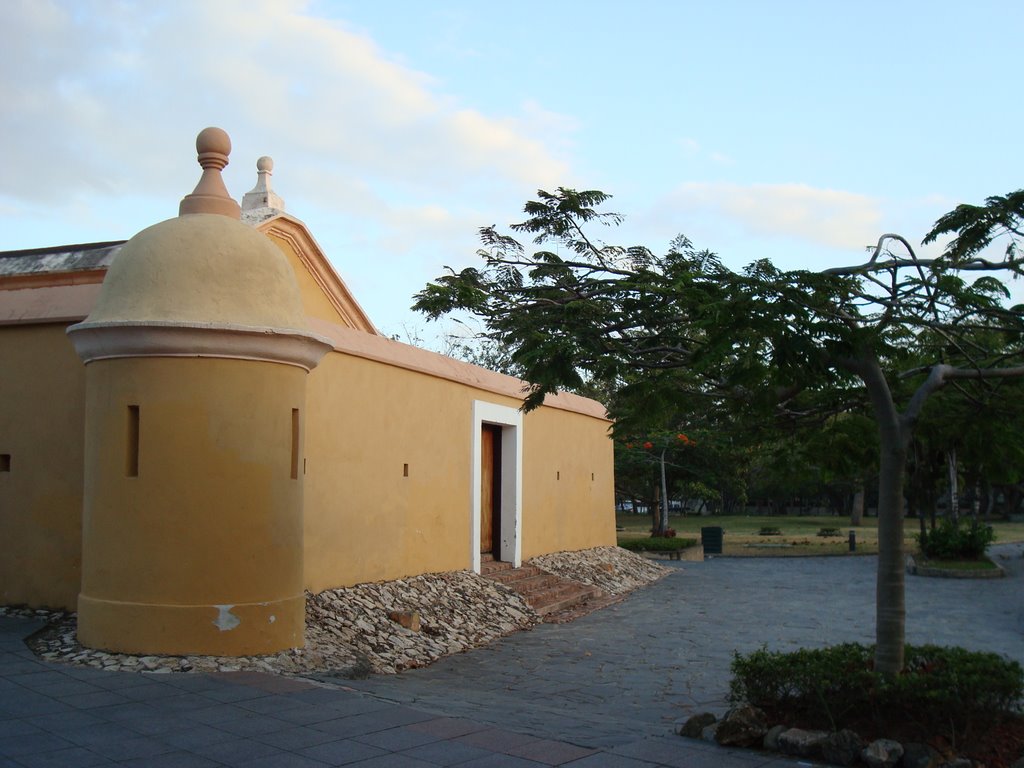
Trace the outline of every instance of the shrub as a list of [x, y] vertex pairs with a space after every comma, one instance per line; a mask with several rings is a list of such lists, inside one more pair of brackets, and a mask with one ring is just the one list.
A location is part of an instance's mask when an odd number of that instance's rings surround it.
[[631, 551], [650, 551], [654, 552], [675, 551], [696, 545], [696, 539], [658, 537], [651, 537], [647, 538], [627, 538], [619, 539], [618, 546]]
[[776, 526], [762, 526], [759, 531], [759, 535], [764, 536], [768, 536], [781, 535], [781, 529]]
[[819, 529], [817, 536], [822, 537], [837, 537], [842, 535], [840, 529], [832, 527], [824, 527]]
[[992, 528], [973, 521], [965, 525], [960, 521], [955, 523], [948, 519], [943, 519], [935, 529], [916, 536], [922, 554], [926, 559], [945, 560], [976, 560], [983, 557], [986, 547], [996, 539]]
[[994, 654], [928, 645], [906, 647], [905, 671], [895, 677], [887, 677], [873, 672], [874, 647], [857, 644], [845, 644], [823, 649], [804, 649], [789, 653], [760, 650], [745, 656], [734, 655], [729, 700], [754, 705], [777, 717], [783, 715], [806, 727], [837, 730], [852, 724], [870, 723], [882, 731], [887, 724], [904, 722], [911, 715], [923, 733], [944, 734], [953, 742], [983, 732], [1020, 707], [1024, 698], [1024, 670], [1019, 663]]

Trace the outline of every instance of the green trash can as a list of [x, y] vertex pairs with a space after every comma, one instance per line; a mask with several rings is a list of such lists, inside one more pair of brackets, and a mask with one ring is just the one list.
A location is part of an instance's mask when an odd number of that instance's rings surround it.
[[723, 528], [719, 526], [701, 527], [701, 539], [704, 555], [722, 554], [723, 550]]

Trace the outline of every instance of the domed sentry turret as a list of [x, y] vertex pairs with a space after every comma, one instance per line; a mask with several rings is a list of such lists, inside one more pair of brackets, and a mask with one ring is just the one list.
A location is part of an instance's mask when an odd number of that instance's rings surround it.
[[92, 647], [135, 653], [242, 655], [268, 653], [302, 645], [304, 627], [302, 486], [303, 474], [302, 441], [306, 376], [331, 346], [307, 328], [294, 274], [284, 255], [267, 238], [239, 221], [239, 207], [226, 191], [220, 172], [228, 160], [230, 141], [225, 131], [210, 127], [198, 134], [197, 147], [203, 175], [194, 192], [181, 201], [180, 216], [145, 229], [125, 244], [111, 266], [92, 314], [67, 331], [86, 366], [86, 429], [81, 592], [78, 603], [79, 642]]

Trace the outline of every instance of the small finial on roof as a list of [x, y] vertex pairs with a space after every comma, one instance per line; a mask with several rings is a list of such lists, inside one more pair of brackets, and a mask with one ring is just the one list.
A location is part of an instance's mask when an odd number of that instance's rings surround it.
[[256, 186], [244, 195], [241, 207], [245, 211], [267, 208], [283, 211], [285, 207], [284, 200], [271, 189], [271, 179], [274, 165], [272, 157], [263, 156], [258, 159], [256, 164], [258, 175]]
[[198, 213], [207, 213], [224, 215], [236, 219], [240, 219], [240, 208], [233, 198], [229, 195], [220, 172], [228, 163], [228, 156], [231, 150], [231, 142], [227, 133], [220, 128], [208, 127], [199, 133], [196, 142], [199, 163], [203, 169], [202, 175], [194, 191], [182, 199], [179, 208], [179, 215]]

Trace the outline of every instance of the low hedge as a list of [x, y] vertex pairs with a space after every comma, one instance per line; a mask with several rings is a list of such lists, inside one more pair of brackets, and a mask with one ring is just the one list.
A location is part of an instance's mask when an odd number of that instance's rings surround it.
[[871, 723], [883, 733], [887, 724], [914, 721], [924, 732], [947, 734], [951, 740], [976, 736], [999, 722], [1003, 716], [1019, 712], [1024, 700], [1024, 670], [1019, 663], [994, 654], [932, 645], [906, 646], [904, 672], [893, 678], [876, 673], [873, 668], [874, 646], [844, 644], [822, 649], [804, 649], [787, 653], [762, 650], [746, 655], [735, 654], [732, 664], [733, 678], [730, 685], [730, 701], [748, 703], [772, 714], [795, 718], [806, 727], [836, 730], [855, 724]]
[[929, 560], [977, 560], [982, 558], [988, 545], [995, 541], [995, 534], [992, 528], [972, 520], [966, 524], [961, 520], [955, 523], [948, 518], [941, 521], [935, 529], [921, 533], [916, 537], [922, 553]]
[[620, 538], [617, 545], [633, 552], [644, 551], [659, 552], [676, 551], [697, 545], [697, 539], [659, 537], [649, 537], [645, 538]]

